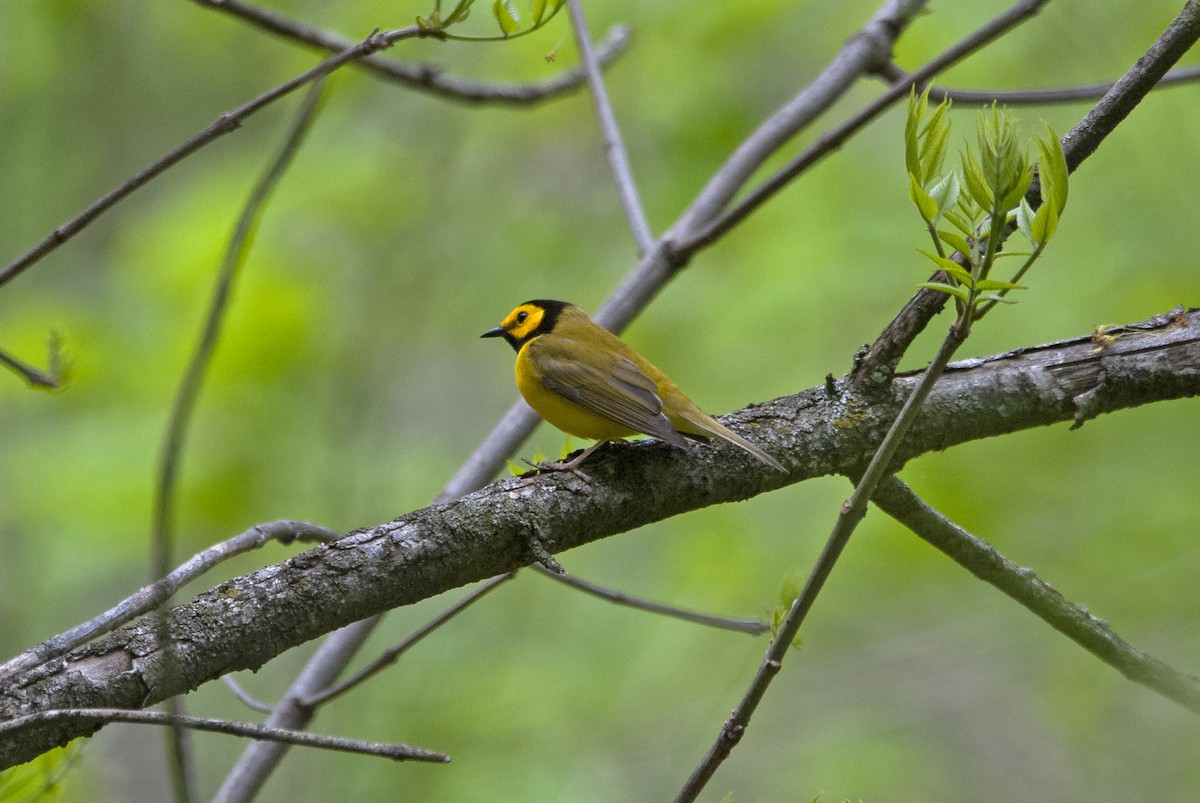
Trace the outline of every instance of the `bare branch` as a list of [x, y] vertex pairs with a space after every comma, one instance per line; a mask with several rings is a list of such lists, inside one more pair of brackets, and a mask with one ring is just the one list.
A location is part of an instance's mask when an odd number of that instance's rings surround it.
[[604, 142], [605, 154], [615, 181], [619, 200], [634, 236], [639, 256], [643, 255], [652, 247], [654, 240], [636, 186], [628, 160], [628, 154], [602, 77], [600, 63], [593, 47], [584, 12], [580, 0], [568, 0], [570, 20], [593, 99]]
[[279, 150], [253, 188], [237, 221], [218, 272], [198, 343], [180, 381], [168, 420], [159, 461], [154, 503], [152, 542], [152, 577], [166, 576], [173, 561], [171, 522], [176, 479], [184, 438], [209, 364], [217, 343], [238, 272], [247, 257], [252, 233], [257, 225], [268, 197], [290, 165], [317, 113], [324, 83], [319, 81], [313, 84], [300, 107]]
[[[235, 226], [219, 270], [198, 343], [180, 381], [172, 406], [163, 438], [154, 495], [151, 540], [151, 577], [164, 577], [174, 561], [173, 515], [176, 480], [184, 441], [206, 372], [218, 340], [237, 275], [248, 254], [250, 241], [269, 196], [290, 165], [318, 112], [325, 82], [323, 78], [312, 83], [293, 120], [281, 147], [253, 188]], [[187, 801], [199, 800], [189, 732], [177, 724], [170, 724], [167, 734], [168, 755], [177, 799]], [[168, 713], [177, 716], [185, 714], [182, 697], [167, 700]]]
[[[938, 102], [948, 99], [956, 103], [969, 105], [999, 103], [1013, 106], [1061, 104], [1085, 100], [1097, 100], [1113, 89], [1115, 82], [1102, 82], [1085, 85], [1034, 90], [971, 90], [932, 86], [929, 93], [931, 99]], [[1167, 72], [1154, 88], [1159, 89], [1192, 83], [1200, 79], [1200, 66]], [[881, 77], [892, 83], [905, 81], [913, 83], [912, 75], [893, 63], [879, 73]]]
[[[472, 82], [445, 75], [435, 66], [405, 64], [377, 55], [370, 55], [360, 60], [359, 65], [379, 77], [455, 101], [480, 104], [531, 105], [577, 90], [585, 83], [586, 76], [582, 66], [564, 72], [554, 78], [536, 84], [508, 85]], [[192, 0], [200, 5], [235, 16], [255, 26], [289, 40], [335, 53], [345, 50], [354, 44], [340, 35], [311, 27], [271, 10], [260, 8], [238, 0]], [[611, 29], [597, 48], [597, 57], [601, 66], [608, 66], [625, 50], [631, 40], [630, 30], [622, 25]]]
[[[849, 540], [865, 516], [869, 500], [878, 485], [892, 470], [892, 462], [938, 378], [943, 374], [952, 355], [965, 342], [970, 326], [957, 323], [950, 328], [937, 353], [913, 389], [876, 450], [848, 500], [842, 505], [831, 533], [809, 576], [774, 635], [761, 664], [743, 697], [720, 729], [717, 737], [677, 795], [675, 801], [694, 801], [740, 740], [799, 632], [801, 626]], [[965, 320], [969, 322], [974, 310], [967, 308]]]
[[61, 341], [57, 334], [52, 334], [48, 347], [48, 366], [45, 371], [35, 368], [0, 349], [0, 364], [10, 369], [21, 377], [33, 388], [52, 390], [60, 388], [63, 382], [62, 351]]
[[416, 761], [446, 764], [451, 759], [443, 753], [396, 743], [381, 743], [274, 728], [250, 723], [172, 715], [154, 711], [144, 711], [114, 708], [72, 708], [50, 710], [18, 717], [0, 722], [0, 734], [12, 734], [41, 725], [55, 724], [66, 721], [83, 728], [118, 722], [183, 727], [189, 729], [345, 752], [378, 756], [400, 761]]
[[230, 675], [224, 675], [221, 679], [234, 695], [245, 705], [253, 710], [266, 714], [270, 714], [273, 709], [273, 706], [258, 700], [253, 697]]
[[388, 47], [403, 39], [420, 37], [424, 35], [416, 26], [381, 33], [375, 32], [358, 44], [324, 61], [298, 76], [222, 115], [212, 124], [95, 202], [77, 216], [58, 228], [34, 248], [0, 270], [0, 287], [5, 284], [77, 234], [102, 214], [139, 188], [213, 141], [239, 128], [246, 118], [295, 90], [331, 73], [344, 65]]
[[891, 86], [885, 93], [852, 117], [824, 134], [730, 209], [688, 240], [679, 245], [680, 251], [687, 251], [698, 245], [713, 242], [743, 220], [798, 176], [840, 146], [850, 137], [899, 100], [907, 96], [913, 83], [926, 80], [946, 69], [1035, 15], [1048, 0], [1022, 0], [1001, 15], [992, 20], [921, 67], [907, 80]]
[[926, 4], [925, 0], [888, 0], [882, 8], [848, 41], [825, 69], [812, 82], [765, 121], [730, 156], [668, 233], [671, 250], [676, 253], [687, 252], [699, 233], [720, 213], [760, 166], [785, 143], [827, 109], [860, 78], [876, 71], [890, 61], [893, 43]]
[[360, 684], [375, 674], [395, 663], [401, 655], [431, 633], [445, 624], [478, 600], [515, 576], [515, 572], [509, 572], [482, 583], [469, 594], [420, 628], [399, 644], [383, 653], [368, 665], [351, 677], [303, 701], [302, 706], [312, 709]]
[[1185, 674], [1134, 648], [1115, 634], [1106, 622], [1094, 616], [1083, 606], [1069, 602], [1058, 591], [1028, 570], [1014, 564], [991, 546], [948, 519], [919, 497], [894, 475], [881, 483], [872, 499], [877, 506], [981, 580], [994, 586], [1129, 679], [1151, 689], [1200, 715], [1200, 678]]
[[758, 620], [721, 617], [691, 611], [650, 600], [640, 598], [618, 591], [606, 588], [569, 574], [557, 574], [534, 564], [533, 569], [543, 575], [589, 594], [616, 604], [623, 605], [672, 618], [722, 629], [754, 635], [760, 635], [771, 630], [768, 625]]
[[0, 666], [0, 679], [18, 673], [61, 656], [78, 646], [109, 632], [141, 615], [150, 612], [166, 601], [184, 585], [207, 572], [220, 563], [236, 555], [257, 549], [273, 539], [285, 545], [297, 540], [310, 543], [326, 543], [340, 537], [338, 533], [317, 525], [291, 520], [280, 520], [259, 525], [199, 553], [159, 581], [146, 586], [103, 614], [29, 649]]

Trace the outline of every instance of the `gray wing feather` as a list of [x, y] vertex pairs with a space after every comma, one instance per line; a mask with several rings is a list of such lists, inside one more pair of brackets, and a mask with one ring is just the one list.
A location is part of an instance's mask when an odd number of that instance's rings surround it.
[[668, 418], [663, 413], [663, 404], [657, 393], [657, 385], [631, 361], [625, 358], [616, 358], [616, 363], [610, 372], [575, 359], [565, 358], [553, 353], [547, 353], [539, 356], [543, 385], [588, 410], [617, 422], [635, 432], [649, 435], [679, 446], [686, 445], [686, 440], [672, 427]]

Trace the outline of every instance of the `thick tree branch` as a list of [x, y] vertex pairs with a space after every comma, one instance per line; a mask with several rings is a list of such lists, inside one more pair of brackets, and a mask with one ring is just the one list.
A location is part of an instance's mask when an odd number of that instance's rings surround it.
[[154, 609], [168, 600], [183, 586], [230, 558], [261, 547], [273, 539], [287, 545], [296, 540], [313, 543], [328, 542], [340, 537], [339, 533], [311, 523], [289, 520], [279, 520], [254, 526], [246, 531], [200, 552], [160, 580], [144, 587], [104, 613], [40, 644], [0, 665], [0, 682], [7, 676], [33, 667], [57, 657]]
[[[10, 679], [0, 691], [0, 720], [66, 706], [138, 708], [188, 690], [234, 670], [257, 667], [291, 647], [359, 619], [529, 564], [525, 543], [532, 531], [554, 553], [704, 506], [743, 499], [814, 476], [860, 471], [916, 379], [898, 377], [891, 398], [860, 400], [817, 388], [746, 409], [726, 420], [761, 441], [772, 442], [791, 475], [761, 469], [732, 450], [698, 446], [686, 451], [650, 441], [600, 451], [593, 459], [591, 484], [563, 474], [507, 479], [458, 500], [417, 511], [228, 582], [167, 613], [165, 630], [174, 638], [175, 667], [167, 667], [159, 635], [164, 629], [145, 617], [89, 645]], [[1059, 422], [1070, 422], [1155, 401], [1200, 395], [1200, 312], [1176, 312], [1096, 337], [1087, 336], [951, 365], [935, 387], [897, 457], [895, 468], [918, 454], [972, 440]], [[67, 739], [92, 732], [94, 727], [64, 722], [41, 726], [0, 741], [0, 768], [23, 761]]]

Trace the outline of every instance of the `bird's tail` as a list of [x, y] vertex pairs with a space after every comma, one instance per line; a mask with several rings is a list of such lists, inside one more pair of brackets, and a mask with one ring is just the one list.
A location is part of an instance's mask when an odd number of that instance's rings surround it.
[[759, 447], [724, 426], [708, 415], [701, 413], [697, 415], [688, 415], [685, 420], [695, 428], [695, 432], [685, 434], [705, 435], [719, 439], [735, 445], [744, 450], [760, 461], [780, 471], [787, 473], [787, 469], [778, 461]]

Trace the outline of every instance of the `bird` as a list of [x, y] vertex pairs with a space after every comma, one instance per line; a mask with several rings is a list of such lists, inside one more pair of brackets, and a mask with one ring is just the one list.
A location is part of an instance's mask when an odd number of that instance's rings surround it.
[[523, 398], [542, 418], [568, 434], [597, 441], [571, 461], [538, 463], [538, 469], [570, 471], [589, 480], [578, 466], [600, 446], [638, 434], [648, 435], [679, 447], [687, 446], [687, 438], [702, 440], [715, 438], [738, 446], [763, 463], [786, 473], [786, 469], [778, 460], [702, 411], [661, 371], [614, 334], [594, 322], [580, 307], [564, 301], [535, 299], [517, 305], [498, 326], [483, 333], [482, 338], [502, 337], [517, 353], [514, 369], [516, 385]]

